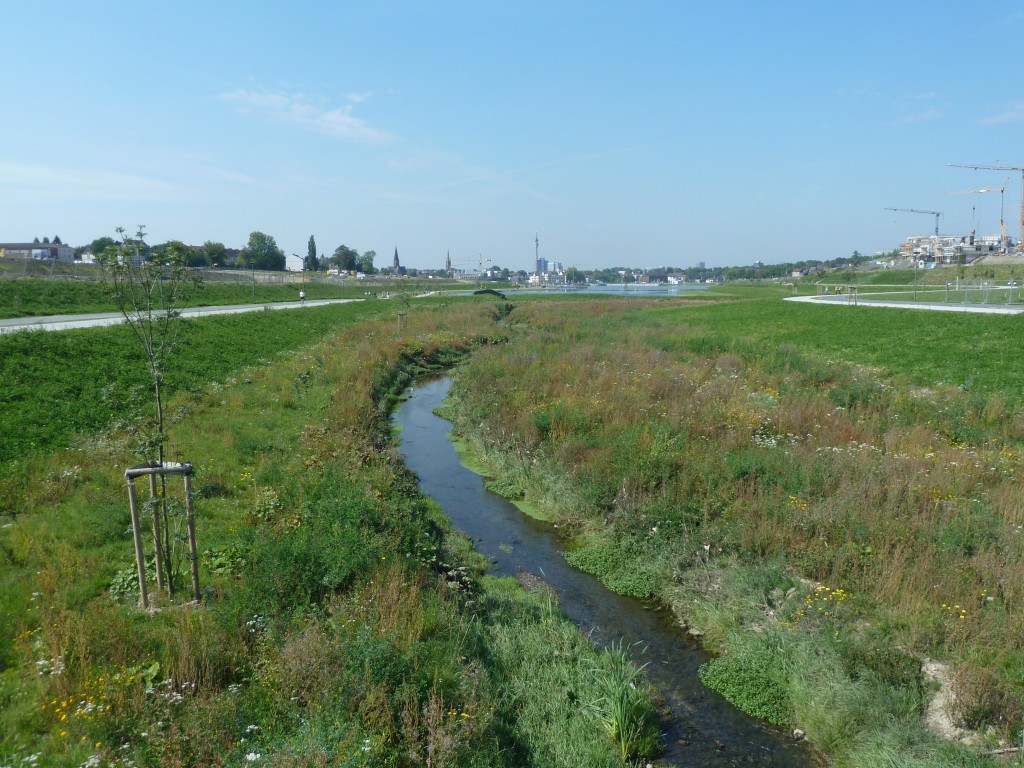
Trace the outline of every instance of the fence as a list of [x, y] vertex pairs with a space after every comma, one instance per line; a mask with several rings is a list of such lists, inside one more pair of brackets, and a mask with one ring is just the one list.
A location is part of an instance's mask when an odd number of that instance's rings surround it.
[[1024, 307], [1024, 281], [998, 281], [990, 279], [956, 279], [943, 284], [907, 285], [859, 285], [819, 286], [818, 294], [822, 296], [835, 296], [833, 300], [857, 303], [881, 302], [915, 304], [940, 304], [970, 306], [1011, 307]]

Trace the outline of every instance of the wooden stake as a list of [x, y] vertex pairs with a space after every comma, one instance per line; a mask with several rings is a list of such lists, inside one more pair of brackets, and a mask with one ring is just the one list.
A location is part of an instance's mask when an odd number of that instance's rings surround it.
[[198, 567], [198, 560], [195, 530], [194, 511], [193, 507], [190, 474], [186, 473], [184, 477], [187, 525], [192, 576], [193, 596], [197, 603], [201, 601]]
[[136, 491], [133, 479], [128, 479], [128, 487], [132, 526], [139, 584], [141, 605], [144, 609], [148, 609], [149, 605], [146, 583], [144, 555], [139, 522], [138, 507]]

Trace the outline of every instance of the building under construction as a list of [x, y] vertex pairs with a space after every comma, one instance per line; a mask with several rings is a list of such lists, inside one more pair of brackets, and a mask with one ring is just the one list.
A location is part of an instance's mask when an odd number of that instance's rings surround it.
[[1011, 254], [1014, 246], [1010, 239], [997, 235], [976, 236], [972, 233], [966, 236], [932, 235], [920, 235], [908, 237], [904, 242], [900, 243], [900, 252], [902, 257], [909, 260], [927, 263], [946, 264], [971, 264], [983, 258]]

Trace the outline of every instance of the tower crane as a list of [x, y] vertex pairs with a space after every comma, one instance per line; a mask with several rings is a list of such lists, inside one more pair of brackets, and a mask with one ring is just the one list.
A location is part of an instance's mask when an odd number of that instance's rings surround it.
[[1019, 254], [1024, 253], [1024, 167], [982, 165], [950, 164], [953, 167], [960, 167], [973, 169], [1015, 171], [1021, 172], [1022, 188], [1022, 192], [1020, 216], [1020, 228], [1018, 240], [1015, 249]]
[[913, 209], [889, 208], [885, 208], [885, 210], [919, 213], [933, 215], [936, 217], [935, 222], [935, 236], [938, 237], [939, 233], [939, 218], [942, 214], [942, 212], [928, 211]]
[[979, 194], [996, 192], [1000, 192], [1000, 242], [1001, 246], [1004, 250], [1008, 250], [1008, 246], [1006, 228], [1004, 218], [1004, 193], [1009, 177], [1007, 177], [999, 189], [981, 189], [950, 193], [953, 194]]

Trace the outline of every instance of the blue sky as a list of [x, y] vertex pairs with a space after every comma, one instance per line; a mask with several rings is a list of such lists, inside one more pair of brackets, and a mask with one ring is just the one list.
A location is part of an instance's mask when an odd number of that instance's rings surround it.
[[536, 234], [542, 257], [580, 267], [730, 265], [828, 258], [893, 249], [905, 235], [931, 233], [934, 216], [886, 211], [887, 207], [942, 211], [942, 233], [998, 232], [1000, 194], [951, 195], [953, 191], [1000, 187], [1007, 176], [1004, 218], [1016, 238], [1021, 201], [1021, 173], [951, 169], [949, 163], [1024, 166], [1024, 92], [1018, 48], [1024, 33], [1024, 7], [1018, 2], [539, 2], [173, 2], [37, 2], [8, 3], [3, 13], [8, 42], [0, 82], [6, 108], [0, 127], [0, 242], [57, 236], [74, 246], [145, 223], [150, 242], [212, 240], [240, 248], [254, 229], [273, 236], [284, 252], [304, 255], [310, 234], [327, 255], [340, 245], [378, 252], [377, 265], [389, 264], [396, 246], [405, 267], [441, 267], [448, 251], [457, 266], [487, 260], [502, 267], [532, 269]]

